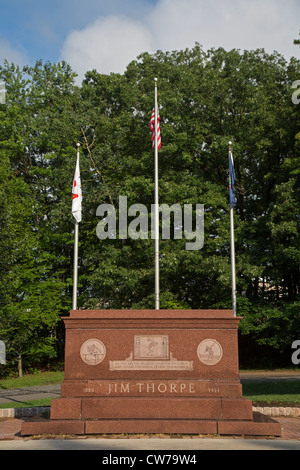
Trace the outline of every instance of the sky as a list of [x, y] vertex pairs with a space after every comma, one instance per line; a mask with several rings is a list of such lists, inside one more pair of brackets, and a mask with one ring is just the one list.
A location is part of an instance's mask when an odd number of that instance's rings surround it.
[[196, 42], [200, 43], [204, 49], [223, 47], [227, 50], [235, 49], [250, 50], [261, 48], [270, 53], [276, 50], [289, 60], [291, 56], [300, 57], [300, 47], [293, 44], [294, 38], [299, 38], [300, 22], [300, 0], [97, 0], [0, 0], [0, 65], [4, 59], [19, 65], [34, 65], [37, 60], [56, 62], [63, 60], [67, 61], [82, 80], [86, 71], [95, 69], [100, 73], [123, 73], [129, 63], [143, 52], [154, 53], [158, 50], [169, 51], [194, 47]]

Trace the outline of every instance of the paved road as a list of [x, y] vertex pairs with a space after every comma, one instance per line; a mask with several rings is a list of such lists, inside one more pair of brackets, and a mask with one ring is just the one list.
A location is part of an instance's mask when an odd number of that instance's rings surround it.
[[187, 451], [210, 450], [300, 450], [300, 441], [296, 440], [251, 439], [242, 439], [237, 438], [233, 439], [220, 438], [186, 439], [118, 439], [89, 438], [77, 439], [62, 439], [58, 439], [0, 441], [0, 450], [87, 450], [110, 451], [132, 451], [132, 455], [136, 455], [134, 451], [149, 451], [153, 450], [160, 451]]
[[38, 400], [44, 398], [55, 398], [60, 397], [61, 393], [61, 385], [45, 385], [47, 386], [30, 387], [11, 389], [0, 389], [0, 404], [9, 403], [22, 402], [27, 401]]
[[240, 379], [241, 383], [258, 382], [264, 382], [287, 381], [300, 381], [300, 369], [299, 371], [287, 372], [272, 372], [250, 373], [244, 372], [240, 373]]

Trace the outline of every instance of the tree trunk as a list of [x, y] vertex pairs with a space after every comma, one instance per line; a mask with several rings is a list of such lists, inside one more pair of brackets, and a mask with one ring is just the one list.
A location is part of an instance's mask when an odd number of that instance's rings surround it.
[[22, 353], [19, 353], [18, 358], [18, 376], [21, 377], [23, 376], [22, 367]]

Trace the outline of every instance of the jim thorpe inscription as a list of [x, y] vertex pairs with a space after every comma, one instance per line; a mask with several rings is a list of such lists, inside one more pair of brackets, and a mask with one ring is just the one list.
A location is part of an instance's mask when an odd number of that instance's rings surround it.
[[[137, 394], [153, 394], [188, 395], [196, 393], [196, 384], [192, 382], [145, 382], [139, 381], [137, 382], [118, 382], [98, 383], [93, 386], [83, 388], [83, 393], [93, 393], [97, 392], [106, 395], [111, 395], [118, 394], [116, 395]], [[216, 393], [218, 391], [214, 389]]]

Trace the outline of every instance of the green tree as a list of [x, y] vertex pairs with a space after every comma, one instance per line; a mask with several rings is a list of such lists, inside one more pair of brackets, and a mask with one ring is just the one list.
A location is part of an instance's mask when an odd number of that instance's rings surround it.
[[[7, 343], [8, 354], [11, 359], [18, 358], [19, 375], [22, 375], [22, 358], [36, 362], [56, 356], [56, 327], [64, 307], [63, 292], [66, 287], [62, 277], [66, 275], [57, 260], [61, 261], [62, 256], [59, 252], [59, 248], [53, 253], [52, 240], [55, 244], [55, 230], [60, 226], [49, 215], [56, 198], [55, 194], [61, 186], [60, 179], [51, 182], [51, 176], [55, 170], [49, 164], [49, 154], [53, 155], [55, 138], [62, 138], [62, 134], [58, 135], [47, 127], [51, 118], [51, 125], [55, 125], [54, 112], [51, 113], [53, 104], [59, 105], [57, 98], [67, 92], [62, 79], [64, 73], [68, 80], [68, 67], [55, 66], [51, 73], [49, 63], [43, 69], [40, 63], [33, 69], [27, 68], [21, 69], [7, 63], [0, 69], [1, 77], [6, 84], [7, 94], [6, 104], [1, 106], [0, 152], [1, 156], [0, 176], [1, 200], [1, 233], [0, 237], [3, 271], [0, 287], [2, 301], [1, 310], [1, 335]], [[45, 83], [49, 86], [51, 77], [53, 89], [47, 98]], [[56, 97], [53, 92], [60, 88]], [[48, 109], [48, 117], [44, 110]], [[69, 233], [69, 246], [71, 242]]]

